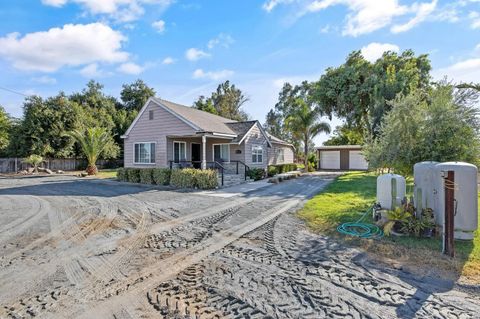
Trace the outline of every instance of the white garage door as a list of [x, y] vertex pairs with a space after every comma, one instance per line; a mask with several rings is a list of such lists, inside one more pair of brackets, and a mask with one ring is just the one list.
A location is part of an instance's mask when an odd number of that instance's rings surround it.
[[340, 169], [340, 151], [321, 151], [320, 154], [320, 168], [323, 169]]
[[354, 170], [356, 169], [361, 170], [367, 170], [368, 168], [368, 164], [365, 158], [361, 152], [362, 151], [350, 151], [349, 154], [349, 169]]

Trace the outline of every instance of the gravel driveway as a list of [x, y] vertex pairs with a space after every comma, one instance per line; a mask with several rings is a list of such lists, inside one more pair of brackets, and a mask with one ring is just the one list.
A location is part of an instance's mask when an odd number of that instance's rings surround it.
[[479, 318], [480, 297], [454, 290], [452, 284], [437, 278], [419, 278], [407, 272], [372, 262], [358, 250], [347, 248], [329, 238], [311, 234], [293, 214], [308, 198], [321, 190], [333, 177], [328, 175], [308, 176], [234, 196], [223, 197], [207, 192], [186, 192], [162, 190], [147, 187], [69, 177], [0, 179], [0, 318], [225, 318]]

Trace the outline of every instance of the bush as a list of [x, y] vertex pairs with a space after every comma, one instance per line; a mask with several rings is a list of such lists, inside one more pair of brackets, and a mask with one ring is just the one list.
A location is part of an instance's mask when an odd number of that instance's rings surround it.
[[273, 177], [274, 175], [278, 174], [278, 168], [274, 165], [270, 165], [267, 170], [267, 174], [269, 177]]
[[195, 175], [195, 183], [198, 188], [203, 189], [213, 189], [217, 187], [218, 185], [217, 171], [215, 170], [197, 170], [196, 174]]
[[140, 183], [147, 184], [152, 184], [153, 182], [153, 176], [152, 176], [154, 168], [144, 168], [144, 169], [140, 169]]
[[171, 171], [170, 185], [180, 188], [193, 188], [196, 186], [195, 181], [196, 169], [190, 168], [187, 168], [183, 169], [175, 169]]
[[265, 176], [265, 170], [260, 168], [250, 168], [247, 174], [247, 175], [255, 181], [257, 181], [263, 179]]
[[127, 168], [126, 171], [127, 181], [130, 182], [135, 183], [139, 183], [140, 181], [140, 170], [142, 169], [134, 168]]
[[127, 179], [126, 173], [126, 169], [124, 168], [120, 168], [118, 169], [117, 170], [117, 180], [121, 181], [125, 181], [127, 180], [126, 177]]
[[297, 170], [297, 164], [291, 163], [287, 164], [270, 165], [268, 168], [268, 176], [274, 176], [274, 175], [288, 172]]
[[170, 183], [171, 170], [167, 168], [154, 168], [153, 171], [152, 175], [153, 177], [153, 182], [158, 185], [169, 185]]

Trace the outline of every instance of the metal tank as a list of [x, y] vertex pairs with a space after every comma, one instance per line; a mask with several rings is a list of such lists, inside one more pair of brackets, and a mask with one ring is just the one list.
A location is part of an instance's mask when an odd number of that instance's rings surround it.
[[434, 212], [436, 224], [443, 227], [445, 211], [445, 188], [443, 176], [445, 171], [454, 171], [455, 188], [454, 193], [455, 202], [454, 203], [455, 208], [454, 227], [454, 239], [472, 240], [474, 236], [474, 232], [478, 226], [478, 186], [477, 178], [478, 170], [476, 166], [472, 164], [461, 162], [446, 162], [435, 165], [434, 194]]
[[377, 179], [377, 201], [382, 208], [390, 210], [393, 209], [393, 206], [399, 206], [402, 200], [405, 196], [406, 190], [406, 182], [404, 177], [400, 175], [394, 174], [382, 174]]
[[422, 209], [429, 208], [434, 209], [434, 190], [435, 170], [435, 166], [439, 163], [434, 161], [423, 161], [415, 164], [413, 169], [414, 173], [414, 205], [417, 210], [417, 214], [421, 214]]

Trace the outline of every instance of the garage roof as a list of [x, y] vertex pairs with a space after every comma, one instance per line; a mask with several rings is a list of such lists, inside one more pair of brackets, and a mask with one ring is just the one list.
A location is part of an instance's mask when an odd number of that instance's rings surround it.
[[362, 149], [362, 146], [360, 145], [334, 145], [332, 146], [324, 146], [316, 147], [317, 150], [331, 150], [348, 149]]

